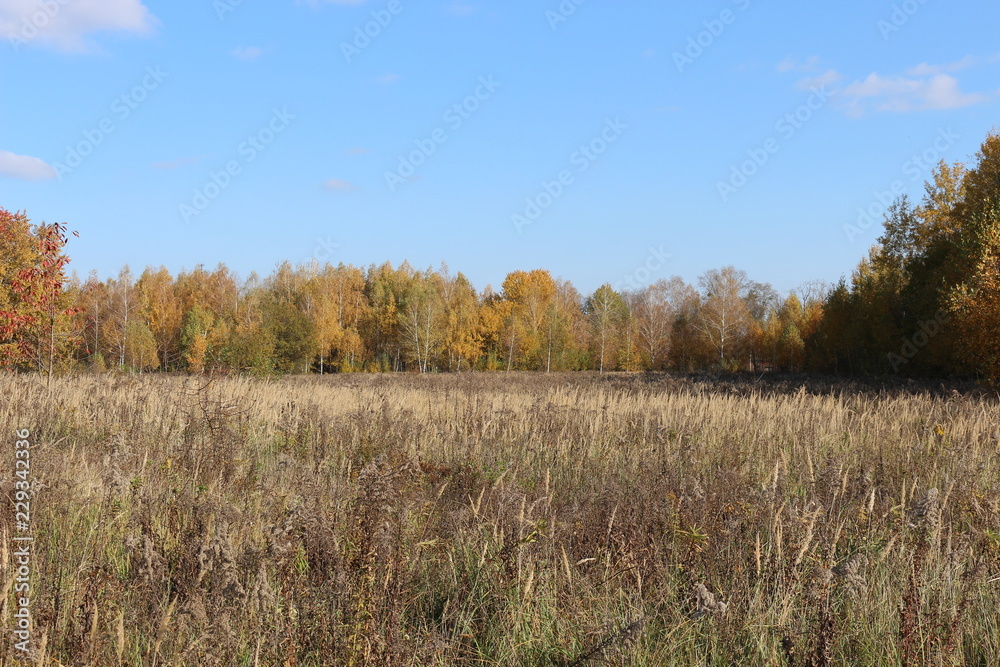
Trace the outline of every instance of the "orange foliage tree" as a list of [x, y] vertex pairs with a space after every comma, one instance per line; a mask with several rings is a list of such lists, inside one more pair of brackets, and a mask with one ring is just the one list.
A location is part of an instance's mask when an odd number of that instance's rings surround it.
[[68, 330], [77, 309], [71, 305], [65, 290], [67, 282], [65, 267], [69, 260], [63, 251], [68, 241], [66, 225], [61, 223], [45, 224], [32, 228], [24, 213], [14, 214], [0, 208], [0, 246], [11, 251], [0, 263], [4, 267], [0, 270], [6, 282], [0, 314], [0, 363], [7, 367], [32, 368], [52, 375], [59, 360], [68, 355], [75, 340]]

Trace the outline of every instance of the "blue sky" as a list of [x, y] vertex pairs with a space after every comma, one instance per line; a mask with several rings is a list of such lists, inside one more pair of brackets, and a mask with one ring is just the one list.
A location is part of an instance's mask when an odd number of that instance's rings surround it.
[[[919, 200], [932, 161], [969, 161], [1000, 113], [1000, 5], [968, 1], [793, 3], [728, 0], [699, 3], [565, 1], [223, 0], [171, 3], [148, 0], [0, 0], [0, 205], [44, 222], [64, 221], [81, 233], [70, 248], [74, 270], [112, 275], [126, 262], [137, 272], [149, 264], [178, 269], [224, 262], [242, 275], [270, 272], [280, 260], [366, 264], [406, 260], [419, 269], [446, 263], [481, 287], [499, 284], [509, 270], [544, 267], [588, 293], [604, 282], [644, 282], [677, 274], [692, 282], [706, 270], [732, 264], [784, 291], [811, 279], [833, 281], [850, 272], [878, 236], [880, 200], [902, 191]], [[859, 223], [859, 208], [875, 212], [876, 224]]]

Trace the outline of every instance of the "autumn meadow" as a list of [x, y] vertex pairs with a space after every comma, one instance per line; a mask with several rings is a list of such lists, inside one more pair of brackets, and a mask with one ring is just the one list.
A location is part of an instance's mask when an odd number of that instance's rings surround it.
[[[350, 375], [274, 378], [88, 375], [55, 378], [49, 386], [34, 376], [2, 376], [2, 430], [33, 427], [34, 617], [38, 665], [696, 665], [831, 665], [836, 664], [995, 665], [1000, 659], [997, 607], [1000, 581], [1000, 405], [987, 393], [928, 387], [882, 389], [839, 382], [677, 378], [660, 374], [462, 374], [443, 375]], [[6, 512], [0, 533], [4, 568], [1, 616], [9, 625], [13, 611], [12, 522]], [[2, 664], [18, 664], [11, 641], [0, 645]], [[14, 482], [4, 475], [4, 498], [13, 497]]]
[[1000, 135], [990, 134], [971, 165], [939, 163], [919, 204], [901, 196], [887, 211], [883, 235], [850, 277], [834, 285], [812, 282], [783, 295], [732, 266], [707, 271], [692, 285], [677, 277], [634, 285], [604, 284], [588, 295], [544, 269], [510, 271], [499, 289], [477, 290], [462, 273], [402, 265], [280, 264], [266, 277], [198, 266], [174, 275], [163, 266], [83, 279], [71, 272], [72, 224], [33, 224], [26, 213], [0, 209], [0, 423], [6, 457], [0, 469], [1, 665], [356, 665], [783, 665], [994, 666], [1000, 664], [1000, 240]]

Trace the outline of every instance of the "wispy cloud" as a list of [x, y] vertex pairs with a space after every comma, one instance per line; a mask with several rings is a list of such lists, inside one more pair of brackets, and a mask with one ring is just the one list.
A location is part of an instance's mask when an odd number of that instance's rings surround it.
[[[897, 113], [958, 109], [987, 102], [996, 97], [997, 92], [965, 92], [957, 78], [952, 74], [974, 66], [1000, 60], [996, 55], [986, 58], [967, 56], [961, 60], [944, 64], [923, 63], [905, 70], [903, 74], [889, 75], [872, 72], [867, 77], [842, 85], [845, 76], [833, 68], [799, 79], [795, 86], [801, 89], [826, 88], [850, 116], [861, 116], [868, 112]], [[810, 58], [803, 63], [788, 58], [777, 66], [778, 71], [791, 72], [818, 71], [819, 59]]]
[[87, 52], [99, 50], [91, 35], [103, 32], [116, 32], [143, 36], [151, 33], [157, 24], [157, 20], [141, 0], [95, 0], [85, 1], [40, 3], [36, 0], [0, 0], [0, 35], [5, 36], [13, 45], [38, 44], [66, 52]]
[[804, 61], [798, 61], [791, 57], [787, 57], [777, 65], [778, 72], [810, 72], [818, 70], [820, 65], [820, 60], [818, 56], [811, 56]]
[[952, 63], [936, 65], [926, 63], [922, 63], [906, 71], [906, 75], [916, 77], [931, 76], [943, 73], [950, 73], [957, 72], [972, 66], [978, 63], [978, 59], [971, 56], [967, 56], [960, 60]]
[[329, 191], [341, 193], [347, 193], [354, 192], [358, 189], [356, 186], [346, 181], [338, 179], [330, 179], [324, 183], [324, 188]]
[[396, 83], [400, 79], [400, 75], [393, 73], [382, 75], [383, 76], [376, 77], [375, 81], [381, 84], [385, 84], [386, 85]]
[[886, 77], [874, 72], [864, 79], [851, 84], [844, 88], [842, 96], [851, 115], [860, 115], [870, 108], [876, 111], [901, 113], [915, 111], [957, 109], [985, 102], [991, 99], [991, 95], [980, 93], [967, 93], [963, 92], [957, 79], [947, 74], [937, 74], [928, 78], [899, 76], [895, 77]]
[[15, 179], [26, 180], [47, 180], [54, 179], [57, 175], [56, 170], [42, 160], [36, 157], [15, 154], [8, 151], [0, 150], [0, 175]]
[[843, 76], [836, 71], [831, 69], [821, 74], [804, 78], [797, 82], [797, 87], [804, 90], [810, 90], [816, 88], [830, 87], [842, 80]]
[[245, 47], [241, 46], [229, 52], [235, 57], [241, 60], [252, 61], [260, 57], [264, 52], [264, 50], [255, 46], [251, 46]]
[[350, 148], [346, 152], [351, 155], [363, 155], [371, 153], [371, 149], [360, 147]]

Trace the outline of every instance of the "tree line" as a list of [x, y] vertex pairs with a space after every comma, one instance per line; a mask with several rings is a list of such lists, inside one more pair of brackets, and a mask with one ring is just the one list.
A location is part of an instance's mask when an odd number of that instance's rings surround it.
[[637, 289], [615, 290], [607, 283], [588, 295], [543, 269], [510, 272], [499, 288], [477, 291], [462, 273], [453, 274], [445, 265], [420, 271], [408, 265], [280, 264], [269, 276], [241, 279], [222, 264], [211, 270], [199, 266], [173, 276], [166, 268], [148, 268], [136, 277], [127, 266], [111, 279], [67, 277], [66, 225], [32, 225], [26, 215], [0, 209], [0, 365], [49, 373], [71, 368], [201, 372], [219, 370], [253, 373], [555, 370], [804, 371], [850, 374], [971, 375], [1000, 380], [1000, 136], [990, 133], [972, 165], [939, 163], [918, 205], [899, 197], [886, 213], [883, 234], [849, 277], [832, 286], [812, 282], [784, 295], [731, 266], [706, 272], [692, 285], [675, 276]]

